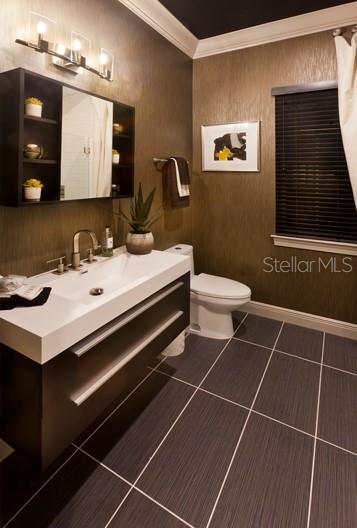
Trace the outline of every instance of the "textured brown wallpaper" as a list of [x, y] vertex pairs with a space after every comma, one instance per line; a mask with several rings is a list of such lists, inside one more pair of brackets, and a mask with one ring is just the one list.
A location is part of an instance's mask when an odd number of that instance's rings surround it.
[[[155, 207], [160, 207], [162, 203], [162, 176], [153, 166], [152, 157], [158, 156], [179, 155], [191, 160], [192, 140], [192, 61], [128, 10], [116, 0], [74, 0], [62, 2], [55, 0], [13, 0], [0, 3], [0, 72], [20, 66], [107, 97], [136, 106], [136, 183], [143, 181], [144, 191], [156, 186], [158, 190]], [[16, 209], [0, 207], [0, 274], [13, 273], [33, 274], [47, 269], [45, 260], [65, 254], [70, 256], [73, 233], [80, 228], [93, 229], [99, 237], [106, 223], [116, 225], [116, 244], [122, 243], [125, 237], [123, 226], [112, 218], [112, 201], [99, 201], [37, 206], [32, 208]], [[99, 47], [107, 48], [115, 54], [115, 82], [110, 84], [87, 72], [75, 78], [71, 74], [62, 73], [49, 63], [47, 58], [14, 43], [15, 39], [27, 26], [30, 9], [57, 21], [59, 33], [73, 30], [91, 38], [92, 50], [99, 54]], [[153, 228], [157, 247], [162, 248], [178, 242], [191, 242], [191, 208], [183, 210], [174, 210], [164, 207], [160, 221]]]
[[[271, 95], [271, 87], [289, 85], [337, 78], [334, 45], [331, 33], [327, 32], [206, 58], [194, 61], [193, 99], [194, 117], [193, 121], [194, 185], [193, 217], [195, 254], [197, 270], [221, 275], [242, 281], [252, 288], [254, 300], [306, 312], [357, 323], [357, 259], [353, 260], [354, 268], [353, 273], [333, 273], [329, 270], [319, 272], [316, 262], [313, 273], [264, 273], [263, 268], [263, 259], [268, 256], [282, 260], [296, 256], [298, 260], [318, 260], [320, 256], [326, 261], [335, 255], [274, 247], [269, 236], [275, 231], [274, 99]], [[225, 123], [248, 120], [261, 120], [261, 173], [201, 173], [201, 125]], [[341, 266], [341, 258], [337, 257], [337, 265]]]

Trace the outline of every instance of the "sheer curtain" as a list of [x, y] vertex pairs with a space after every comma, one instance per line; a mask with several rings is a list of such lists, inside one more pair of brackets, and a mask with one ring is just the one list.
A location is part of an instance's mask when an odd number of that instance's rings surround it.
[[94, 109], [94, 113], [92, 155], [92, 163], [90, 169], [90, 197], [107, 197], [111, 195], [112, 169], [112, 153], [113, 131], [113, 103], [96, 97], [92, 95], [92, 102]]
[[339, 107], [340, 122], [344, 147], [353, 191], [355, 203], [357, 209], [357, 56], [356, 52], [357, 46], [357, 33], [354, 33], [350, 43], [342, 36], [335, 37], [335, 43], [337, 56], [338, 74], [338, 85]]

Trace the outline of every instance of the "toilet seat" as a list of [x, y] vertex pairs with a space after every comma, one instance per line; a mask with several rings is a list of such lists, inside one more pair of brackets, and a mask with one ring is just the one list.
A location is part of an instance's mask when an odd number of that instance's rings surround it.
[[251, 291], [249, 287], [239, 282], [229, 279], [203, 273], [191, 277], [191, 291], [201, 296], [205, 297], [221, 299], [245, 299], [251, 296]]

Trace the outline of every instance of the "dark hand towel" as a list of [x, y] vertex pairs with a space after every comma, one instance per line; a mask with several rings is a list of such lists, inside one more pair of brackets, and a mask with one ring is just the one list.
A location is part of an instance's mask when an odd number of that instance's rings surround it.
[[37, 297], [30, 301], [16, 295], [12, 295], [11, 297], [7, 298], [0, 298], [0, 310], [10, 310], [14, 308], [21, 307], [26, 307], [39, 306], [44, 305], [47, 301], [49, 297], [51, 291], [51, 287], [45, 287], [42, 291]]
[[176, 168], [175, 159], [179, 167], [182, 167], [182, 172], [180, 168], [180, 175], [182, 174], [182, 177], [180, 176], [180, 180], [182, 184], [187, 185], [190, 183], [188, 167], [188, 162], [183, 158], [170, 158], [165, 164], [163, 169], [164, 181], [164, 186], [166, 187], [168, 196], [172, 207], [175, 208], [182, 208], [190, 206], [190, 196], [180, 197], [178, 192], [177, 183], [176, 172]]

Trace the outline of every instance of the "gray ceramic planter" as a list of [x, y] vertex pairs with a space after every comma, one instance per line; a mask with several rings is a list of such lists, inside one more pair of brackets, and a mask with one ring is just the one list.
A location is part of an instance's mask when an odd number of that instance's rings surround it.
[[126, 247], [128, 252], [133, 254], [140, 255], [147, 254], [151, 252], [154, 246], [154, 238], [152, 232], [142, 234], [128, 233], [126, 240]]

